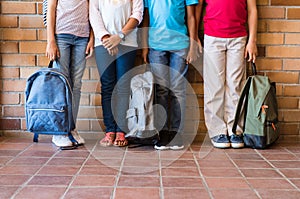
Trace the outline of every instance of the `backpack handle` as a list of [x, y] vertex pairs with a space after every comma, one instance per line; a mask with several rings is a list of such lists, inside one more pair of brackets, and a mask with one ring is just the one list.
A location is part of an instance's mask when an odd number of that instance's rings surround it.
[[257, 73], [256, 66], [254, 62], [251, 62], [252, 74], [253, 75], [257, 75]]
[[53, 68], [53, 60], [50, 60], [49, 65], [48, 63], [48, 68]]

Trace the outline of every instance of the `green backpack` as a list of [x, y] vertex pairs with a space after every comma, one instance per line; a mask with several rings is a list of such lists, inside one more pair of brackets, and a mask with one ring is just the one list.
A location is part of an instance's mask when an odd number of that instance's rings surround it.
[[237, 124], [244, 113], [243, 138], [246, 147], [261, 149], [265, 149], [275, 142], [279, 138], [278, 115], [278, 109], [276, 95], [276, 89], [275, 82], [271, 82], [267, 76], [256, 75], [256, 67], [254, 63], [252, 63], [253, 76], [249, 76], [243, 89], [239, 100], [235, 116], [235, 119], [233, 127], [233, 133], [236, 133]]

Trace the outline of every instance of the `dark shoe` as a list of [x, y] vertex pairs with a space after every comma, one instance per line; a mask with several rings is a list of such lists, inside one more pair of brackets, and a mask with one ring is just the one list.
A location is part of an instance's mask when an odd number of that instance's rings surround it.
[[184, 146], [182, 138], [181, 133], [179, 133], [175, 131], [170, 131], [169, 134], [169, 145], [170, 149], [175, 150], [180, 150], [184, 148]]
[[212, 138], [211, 137], [211, 141], [214, 147], [219, 148], [229, 148], [231, 145], [227, 135], [223, 134], [221, 134], [216, 136]]
[[167, 130], [163, 130], [159, 132], [159, 139], [155, 145], [154, 148], [158, 150], [167, 150], [171, 148], [168, 146], [169, 142], [169, 132]]
[[238, 148], [242, 148], [244, 147], [244, 143], [242, 135], [240, 135], [232, 134], [230, 137], [230, 139], [231, 147], [236, 149]]

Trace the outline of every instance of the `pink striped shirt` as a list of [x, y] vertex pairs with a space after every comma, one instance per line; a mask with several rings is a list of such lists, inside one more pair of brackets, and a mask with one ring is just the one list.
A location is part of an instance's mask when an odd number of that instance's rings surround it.
[[56, 22], [56, 34], [61, 34], [63, 33], [68, 34], [72, 34], [81, 37], [89, 37], [90, 26], [89, 23], [89, 4], [88, 0], [59, 0], [57, 1]]

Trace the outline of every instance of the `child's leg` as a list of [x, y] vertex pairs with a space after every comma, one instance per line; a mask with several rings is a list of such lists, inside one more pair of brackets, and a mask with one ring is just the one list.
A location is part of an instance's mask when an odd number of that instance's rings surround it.
[[204, 112], [206, 127], [207, 127], [210, 138], [223, 134], [227, 135], [227, 126], [224, 120], [225, 83], [226, 61], [225, 52], [226, 54], [226, 39], [212, 37], [205, 35], [204, 40], [204, 63], [203, 67], [204, 89]]
[[112, 93], [116, 83], [116, 76], [115, 63], [114, 61], [115, 57], [110, 55], [109, 54], [107, 50], [102, 46], [97, 46], [95, 49], [95, 56], [99, 74], [101, 82], [101, 95], [102, 105], [104, 124], [106, 128], [105, 132], [115, 132], [116, 130], [116, 125], [112, 111], [111, 105], [111, 101]]
[[112, 98], [112, 107], [114, 107], [114, 112], [115, 120], [117, 123], [116, 128], [116, 132], [127, 132], [128, 130], [127, 125], [126, 116], [126, 112], [128, 108], [129, 103], [130, 87], [130, 81], [132, 76], [130, 74], [130, 70], [134, 67], [135, 63], [136, 53], [136, 48], [132, 47], [119, 45], [119, 52], [116, 61], [116, 71], [117, 83], [114, 90]]
[[[226, 62], [226, 83], [225, 108], [224, 106], [225, 113], [224, 118], [227, 123], [228, 133], [230, 136], [232, 133], [232, 128], [234, 120], [236, 108], [240, 95], [242, 89], [246, 78], [246, 66], [245, 62], [244, 53], [246, 42], [246, 37], [241, 37], [239, 38], [235, 38], [231, 39], [228, 43], [226, 57], [227, 57]], [[243, 130], [239, 125], [237, 130], [241, 132]]]
[[184, 130], [185, 111], [186, 101], [186, 87], [187, 83], [186, 76], [188, 70], [188, 66], [185, 59], [186, 55], [186, 49], [182, 49], [184, 50], [172, 51], [170, 54], [170, 88], [171, 92], [170, 111], [170, 131], [181, 132], [181, 134]]

